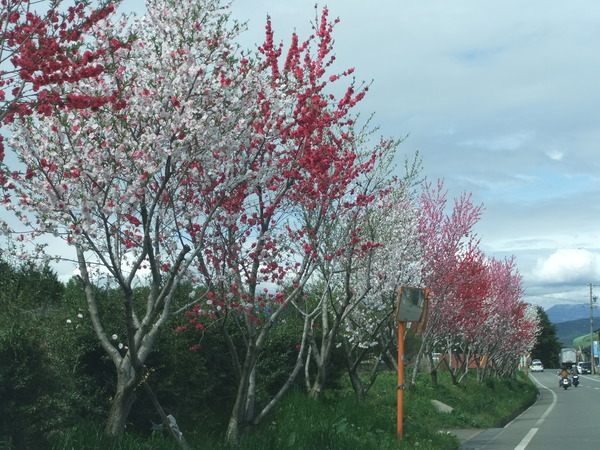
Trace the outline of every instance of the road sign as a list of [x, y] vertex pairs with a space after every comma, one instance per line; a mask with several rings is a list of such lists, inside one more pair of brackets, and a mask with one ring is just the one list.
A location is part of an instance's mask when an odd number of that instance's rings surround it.
[[421, 320], [421, 318], [427, 297], [426, 290], [421, 288], [407, 287], [404, 286], [400, 288], [398, 295], [398, 302], [396, 316], [396, 320], [399, 322], [417, 322]]

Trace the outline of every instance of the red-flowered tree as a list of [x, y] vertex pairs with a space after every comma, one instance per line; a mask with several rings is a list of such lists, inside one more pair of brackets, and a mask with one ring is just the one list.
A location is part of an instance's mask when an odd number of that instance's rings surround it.
[[[217, 217], [206, 238], [205, 252], [198, 258], [202, 284], [210, 289], [210, 296], [195, 306], [192, 323], [202, 327], [212, 320], [235, 322], [244, 335], [243, 346], [234, 347], [232, 338], [226, 336], [238, 378], [235, 403], [227, 430], [227, 440], [234, 442], [265, 417], [289, 387], [300, 370], [312, 315], [304, 312], [302, 295], [306, 283], [311, 279], [317, 262], [332, 255], [320, 253], [328, 224], [338, 212], [337, 207], [352, 208], [342, 203], [355, 180], [371, 170], [377, 157], [374, 149], [363, 158], [358, 156], [354, 141], [353, 119], [348, 112], [365, 95], [366, 87], [347, 86], [340, 98], [335, 98], [331, 84], [351, 74], [352, 70], [331, 75], [333, 22], [328, 20], [328, 12], [325, 8], [317, 18], [313, 36], [302, 42], [295, 33], [287, 50], [275, 43], [271, 21], [267, 21], [265, 43], [258, 48], [262, 56], [260, 69], [268, 83], [256, 90], [260, 98], [260, 119], [253, 124], [257, 137], [249, 143], [249, 150], [260, 153], [252, 168], [253, 180], [229, 195], [227, 214]], [[274, 397], [259, 404], [255, 400], [259, 379], [257, 365], [272, 328], [292, 304], [304, 313], [304, 331], [298, 338], [298, 350], [295, 366]], [[273, 101], [274, 92], [282, 93], [279, 102]]]
[[459, 256], [457, 268], [458, 281], [447, 283], [451, 287], [444, 298], [446, 315], [438, 323], [440, 328], [435, 334], [440, 343], [436, 349], [449, 356], [449, 368], [454, 383], [459, 383], [474, 365], [479, 381], [490, 375], [503, 376], [513, 374], [517, 367], [520, 357], [528, 352], [534, 344], [537, 327], [534, 315], [527, 315], [527, 306], [522, 300], [522, 292], [520, 276], [514, 264], [514, 258], [501, 261], [487, 257], [478, 248], [471, 248]]
[[[186, 310], [187, 304], [175, 304], [175, 292], [185, 280], [201, 286], [188, 301], [195, 306], [192, 321], [200, 328], [203, 320], [239, 320], [248, 344], [239, 352], [231, 346], [233, 360], [237, 362], [237, 395], [227, 434], [229, 441], [237, 441], [244, 427], [258, 423], [279, 397], [255, 412], [256, 365], [270, 330], [288, 304], [296, 301], [319, 255], [314, 249], [319, 229], [308, 230], [301, 223], [300, 211], [311, 211], [318, 222], [328, 218], [333, 200], [344, 195], [351, 181], [372, 167], [373, 159], [358, 162], [348, 129], [354, 121], [347, 115], [367, 90], [350, 84], [339, 99], [332, 95], [329, 85], [352, 73], [330, 74], [333, 26], [324, 9], [313, 37], [302, 43], [295, 34], [284, 59], [282, 48], [275, 44], [269, 21], [266, 41], [255, 56], [244, 55], [233, 43], [239, 28], [229, 25], [218, 0], [150, 0], [147, 6], [148, 15], [131, 25], [102, 22], [90, 29], [99, 49], [136, 37], [129, 47], [120, 46], [97, 58], [107, 69], [102, 78], [76, 85], [81, 95], [101, 98], [114, 94], [118, 99], [92, 110], [74, 111], [54, 104], [52, 116], [37, 112], [15, 123], [11, 144], [27, 171], [11, 173], [15, 195], [11, 206], [36, 233], [52, 233], [74, 247], [93, 325], [103, 349], [113, 359], [118, 381], [105, 431], [111, 434], [122, 432], [137, 387], [147, 374], [144, 364], [163, 325], [175, 313]], [[100, 313], [93, 287], [102, 276], [121, 289], [123, 297], [122, 323], [106, 323]], [[148, 298], [135, 298], [133, 287], [142, 276], [149, 288]], [[124, 335], [126, 346], [119, 348], [111, 335]], [[69, 93], [70, 82], [54, 88]]]
[[[437, 185], [425, 184], [420, 199], [419, 234], [423, 248], [422, 277], [422, 285], [429, 288], [431, 297], [427, 326], [422, 338], [422, 345], [417, 359], [426, 358], [430, 362], [432, 381], [435, 385], [438, 364], [433, 361], [432, 354], [438, 346], [448, 347], [447, 338], [444, 327], [446, 314], [452, 314], [457, 305], [448, 304], [457, 298], [457, 286], [461, 279], [460, 266], [461, 255], [467, 254], [469, 249], [477, 249], [476, 238], [472, 229], [481, 216], [482, 207], [473, 205], [469, 195], [463, 194], [455, 201], [451, 208], [448, 204], [447, 194], [442, 181], [438, 181]], [[418, 363], [413, 374], [413, 383], [417, 373]]]
[[[97, 58], [105, 68], [104, 77], [75, 85], [80, 96], [101, 98], [116, 94], [116, 101], [82, 112], [52, 104], [52, 115], [36, 111], [14, 124], [11, 146], [27, 169], [22, 173], [10, 172], [14, 189], [12, 208], [37, 233], [52, 233], [74, 248], [91, 318], [101, 346], [112, 359], [118, 378], [105, 432], [122, 433], [139, 384], [147, 372], [144, 364], [161, 329], [172, 314], [186, 306], [173, 304], [176, 290], [183, 281], [192, 279], [189, 269], [204, 249], [204, 236], [215, 217], [225, 216], [236, 188], [242, 191], [265, 175], [265, 168], [254, 170], [264, 147], [250, 143], [264, 140], [254, 124], [261, 118], [260, 75], [248, 72], [245, 62], [234, 59], [237, 26], [229, 26], [218, 1], [202, 2], [157, 0], [148, 2], [148, 14], [131, 25], [101, 21], [89, 29], [97, 48], [113, 48]], [[106, 323], [100, 314], [93, 286], [102, 277], [121, 290], [123, 297], [122, 323]], [[149, 288], [148, 299], [134, 298], [134, 286], [142, 277]], [[66, 95], [75, 86], [66, 81], [52, 88]], [[124, 337], [125, 347], [118, 348], [112, 334]], [[137, 38], [129, 47], [117, 45], [133, 35]], [[268, 99], [283, 108], [284, 100]]]
[[[82, 96], [75, 92], [59, 92], [54, 87], [66, 82], [72, 84], [82, 80], [98, 77], [104, 71], [104, 66], [98, 62], [98, 58], [106, 50], [87, 48], [84, 40], [93, 26], [112, 14], [118, 1], [107, 1], [92, 10], [90, 1], [74, 1], [71, 6], [57, 0], [40, 1], [22, 0], [3, 0], [0, 5], [0, 63], [3, 68], [0, 72], [0, 124], [13, 121], [16, 116], [29, 115], [34, 111], [45, 115], [53, 113], [52, 105], [60, 105], [71, 110], [99, 106], [110, 100], [111, 96], [94, 97]], [[4, 157], [4, 146], [0, 140], [0, 162]]]
[[[490, 289], [489, 275], [485, 256], [477, 246], [469, 245], [463, 253], [456, 254], [453, 267], [448, 259], [445, 267], [447, 276], [438, 280], [444, 290], [443, 305], [437, 303], [433, 305], [431, 309], [436, 325], [436, 329], [431, 331], [436, 343], [435, 351], [449, 356], [450, 372], [454, 383], [458, 383], [467, 372], [470, 364], [474, 357], [473, 350], [471, 344], [473, 337], [479, 330], [486, 318], [483, 306], [489, 297]], [[443, 313], [439, 312], [438, 308], [443, 309]]]

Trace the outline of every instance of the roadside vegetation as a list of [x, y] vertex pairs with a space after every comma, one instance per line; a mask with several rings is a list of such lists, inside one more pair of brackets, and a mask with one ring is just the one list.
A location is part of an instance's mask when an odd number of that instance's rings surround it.
[[[396, 373], [386, 372], [379, 377], [371, 394], [364, 402], [358, 403], [354, 394], [349, 386], [341, 386], [318, 401], [311, 399], [303, 392], [293, 391], [283, 401], [271, 418], [267, 421], [250, 437], [238, 446], [230, 446], [218, 438], [218, 424], [199, 423], [195, 431], [185, 434], [190, 448], [235, 449], [345, 449], [459, 449], [459, 441], [449, 430], [467, 428], [485, 428], [502, 426], [536, 400], [537, 388], [519, 371], [517, 379], [490, 380], [482, 385], [471, 376], [461, 385], [452, 385], [450, 376], [443, 372], [436, 387], [431, 386], [427, 377], [420, 377], [416, 386], [406, 391], [405, 398], [404, 436], [400, 441], [396, 436]], [[98, 424], [84, 424], [74, 426], [53, 443], [53, 448], [62, 450], [78, 448], [147, 449], [178, 449], [178, 445], [161, 431], [147, 436], [129, 432], [118, 438], [107, 438]], [[440, 412], [431, 403], [435, 399], [453, 408], [452, 412]]]
[[540, 321], [540, 331], [536, 343], [531, 352], [532, 358], [535, 359], [540, 359], [545, 367], [548, 368], [560, 367], [559, 358], [560, 351], [563, 345], [557, 335], [557, 327], [550, 320], [544, 309], [537, 305], [536, 311]]
[[[428, 376], [419, 377], [416, 386], [406, 391], [404, 398], [404, 419], [403, 438], [399, 441], [396, 436], [396, 373], [387, 372], [379, 377], [373, 391], [363, 403], [358, 403], [351, 390], [342, 388], [317, 404], [312, 403], [302, 394], [292, 394], [282, 406], [275, 420], [260, 429], [243, 448], [252, 449], [315, 448], [342, 449], [458, 449], [459, 443], [455, 436], [445, 431], [450, 429], [495, 427], [501, 425], [516, 412], [524, 409], [534, 401], [538, 391], [520, 372], [518, 379], [492, 379], [480, 385], [473, 376], [459, 385], [453, 385], [447, 372], [441, 373], [436, 387], [431, 386]], [[439, 412], [430, 400], [436, 400], [454, 408], [451, 413]]]
[[[224, 437], [234, 397], [231, 386], [235, 377], [221, 334], [212, 328], [204, 330], [200, 349], [188, 350], [199, 343], [197, 330], [174, 331], [177, 324], [175, 320], [165, 331], [153, 357], [148, 361], [148, 382], [165, 412], [174, 415], [190, 449], [283, 449], [287, 448], [370, 449], [422, 448], [445, 449], [459, 448], [456, 437], [443, 431], [458, 428], [483, 428], [497, 426], [534, 401], [538, 390], [518, 371], [511, 377], [489, 377], [480, 382], [476, 369], [455, 385], [451, 373], [443, 368], [438, 369], [435, 387], [427, 370], [419, 370], [415, 382], [404, 394], [404, 435], [401, 441], [396, 438], [397, 373], [385, 364], [380, 362], [374, 384], [361, 402], [350, 383], [342, 351], [335, 348], [331, 361], [329, 380], [320, 398], [309, 396], [303, 375], [299, 377], [278, 406], [237, 445], [228, 444]], [[85, 320], [82, 295], [76, 278], [63, 285], [50, 270], [37, 271], [27, 264], [17, 268], [1, 261], [0, 306], [4, 312], [0, 319], [0, 449], [52, 448], [57, 449], [170, 449], [181, 448], [160, 424], [161, 418], [144, 389], [138, 388], [125, 433], [115, 437], [107, 436], [103, 429], [113, 390], [114, 376], [108, 358], [103, 355], [92, 328]], [[262, 380], [256, 401], [261, 404], [286, 376], [290, 366], [294, 364], [295, 332], [301, 324], [290, 316], [276, 329], [258, 373]], [[412, 362], [420, 345], [420, 339], [408, 333], [405, 349]], [[108, 312], [119, 297], [112, 290], [101, 291], [103, 305]], [[438, 400], [454, 409], [451, 413], [438, 412], [430, 400]], [[365, 385], [371, 375], [366, 363], [359, 372]], [[405, 380], [413, 370], [412, 364], [407, 364]]]

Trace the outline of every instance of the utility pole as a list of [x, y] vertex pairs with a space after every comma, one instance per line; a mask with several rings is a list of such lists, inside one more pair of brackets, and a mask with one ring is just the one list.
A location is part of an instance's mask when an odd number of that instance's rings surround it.
[[[591, 368], [592, 374], [597, 373], [595, 364], [594, 353], [594, 341], [593, 320], [593, 304], [597, 298], [593, 296], [593, 286], [597, 286], [599, 285], [594, 285], [590, 283], [589, 285], [590, 313], [590, 350]], [[599, 356], [599, 366], [600, 364], [600, 354]]]

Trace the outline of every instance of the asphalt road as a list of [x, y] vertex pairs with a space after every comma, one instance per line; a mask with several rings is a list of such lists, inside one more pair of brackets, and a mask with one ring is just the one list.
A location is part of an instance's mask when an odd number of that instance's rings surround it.
[[512, 450], [595, 449], [600, 449], [600, 376], [592, 375], [580, 375], [580, 385], [576, 388], [572, 386], [565, 391], [559, 384], [557, 370], [547, 369], [543, 371], [530, 374], [531, 379], [538, 385], [540, 392], [538, 400], [527, 410], [503, 428], [483, 430], [462, 443], [461, 449]]

